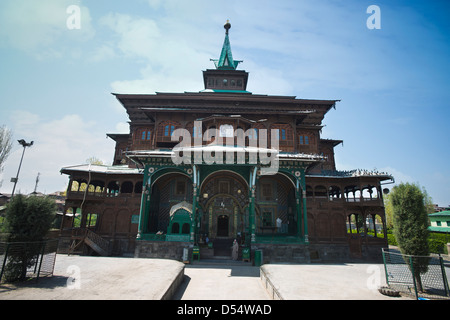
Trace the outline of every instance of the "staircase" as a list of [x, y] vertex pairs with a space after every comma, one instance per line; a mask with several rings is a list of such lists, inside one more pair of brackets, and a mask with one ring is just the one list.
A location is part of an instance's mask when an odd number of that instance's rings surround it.
[[225, 257], [230, 258], [231, 256], [232, 251], [233, 239], [229, 238], [223, 238], [225, 239], [217, 238], [213, 242], [214, 253], [214, 257]]
[[88, 245], [89, 247], [97, 253], [102, 256], [109, 256], [109, 241], [104, 239], [100, 236], [91, 230], [82, 228], [83, 229], [78, 229], [73, 231], [72, 238], [72, 243], [69, 249], [69, 255], [74, 253], [77, 248], [84, 244]]

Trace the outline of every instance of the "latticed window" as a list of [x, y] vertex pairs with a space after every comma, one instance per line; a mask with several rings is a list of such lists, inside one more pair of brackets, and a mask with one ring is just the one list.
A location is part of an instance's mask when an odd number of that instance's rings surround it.
[[299, 144], [302, 145], [309, 145], [309, 136], [305, 135], [300, 135], [299, 138]]
[[278, 143], [281, 150], [290, 151], [292, 151], [294, 146], [294, 133], [292, 127], [288, 124], [273, 124], [271, 127], [271, 132], [272, 134], [272, 130], [279, 130], [275, 134], [275, 138], [278, 139]]
[[[260, 130], [262, 129], [266, 129], [264, 125], [256, 123], [251, 128], [246, 131], [246, 138], [248, 138], [248, 142], [247, 145], [258, 146], [259, 144], [258, 139], [260, 138], [264, 139], [265, 138], [264, 136], [260, 136], [261, 132]], [[270, 141], [267, 141], [266, 144], [263, 143], [266, 148]], [[269, 139], [268, 136], [266, 140], [270, 140]], [[259, 146], [262, 147], [264, 145]]]
[[175, 126], [173, 125], [166, 125], [164, 128], [164, 136], [166, 137], [171, 136], [175, 129]]
[[153, 131], [152, 128], [138, 128], [135, 132], [133, 140], [133, 145], [136, 147], [142, 147], [151, 148], [152, 134]]
[[174, 131], [182, 126], [177, 122], [171, 121], [164, 121], [159, 124], [157, 132], [157, 142], [172, 142], [171, 137]]
[[265, 183], [261, 185], [261, 194], [263, 199], [266, 200], [270, 200], [272, 197], [272, 188], [271, 184]]
[[298, 140], [297, 145], [299, 151], [302, 152], [317, 152], [317, 137], [315, 132], [300, 129], [300, 130], [297, 131], [297, 136]]

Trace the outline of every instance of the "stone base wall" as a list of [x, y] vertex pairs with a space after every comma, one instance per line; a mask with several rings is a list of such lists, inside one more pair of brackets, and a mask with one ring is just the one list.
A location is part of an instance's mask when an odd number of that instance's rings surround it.
[[136, 241], [135, 251], [134, 256], [136, 258], [150, 258], [169, 259], [173, 260], [182, 261], [184, 248], [188, 248], [189, 252], [188, 258], [191, 259], [192, 253], [193, 244], [189, 242], [166, 242]]
[[363, 245], [361, 249], [361, 256], [356, 256], [351, 253], [348, 244], [342, 244], [257, 244], [252, 245], [252, 258], [254, 258], [254, 252], [257, 250], [262, 250], [263, 259], [262, 264], [273, 263], [294, 263], [337, 262], [368, 261], [382, 263], [382, 245]]
[[[262, 264], [275, 263], [298, 263], [333, 262], [372, 261], [382, 263], [381, 245], [362, 246], [361, 255], [357, 256], [352, 255], [348, 244], [279, 244], [257, 243], [252, 245], [251, 256], [253, 262], [256, 250], [262, 250]], [[164, 242], [136, 241], [135, 258], [150, 258], [169, 259], [182, 261], [184, 247], [188, 249], [188, 259], [191, 260], [193, 244], [189, 242]]]
[[309, 263], [310, 259], [308, 245], [302, 244], [276, 244], [258, 243], [256, 244], [252, 244], [251, 253], [252, 257], [252, 261], [254, 261], [255, 253], [256, 250], [262, 250], [262, 264], [273, 263], [289, 262], [294, 263]]
[[349, 244], [311, 244], [309, 247], [310, 256], [311, 258], [311, 262], [347, 262], [351, 261], [353, 257], [350, 252]]

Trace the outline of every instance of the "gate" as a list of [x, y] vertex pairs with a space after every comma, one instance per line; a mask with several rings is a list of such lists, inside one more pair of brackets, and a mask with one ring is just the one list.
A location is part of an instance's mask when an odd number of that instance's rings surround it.
[[[426, 257], [405, 255], [395, 252], [389, 250], [383, 249], [383, 257], [386, 279], [389, 288], [405, 294], [414, 295], [417, 299], [421, 298], [436, 299], [450, 299], [450, 294], [446, 271], [443, 258], [439, 255], [431, 255]], [[428, 260], [428, 270], [424, 273], [420, 274], [420, 280], [424, 291], [419, 293], [417, 280], [414, 276], [414, 267], [417, 259]]]
[[54, 267], [59, 240], [56, 239], [38, 242], [0, 242], [0, 262], [1, 266], [0, 275], [0, 282], [8, 282], [24, 280], [28, 278], [32, 278], [47, 277], [53, 275]]

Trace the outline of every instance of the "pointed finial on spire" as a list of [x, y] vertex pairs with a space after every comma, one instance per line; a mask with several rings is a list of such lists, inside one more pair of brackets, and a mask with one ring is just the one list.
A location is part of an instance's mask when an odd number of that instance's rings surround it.
[[229, 29], [231, 28], [231, 25], [228, 19], [226, 23], [224, 26], [225, 30], [226, 30], [226, 34], [228, 34]]

